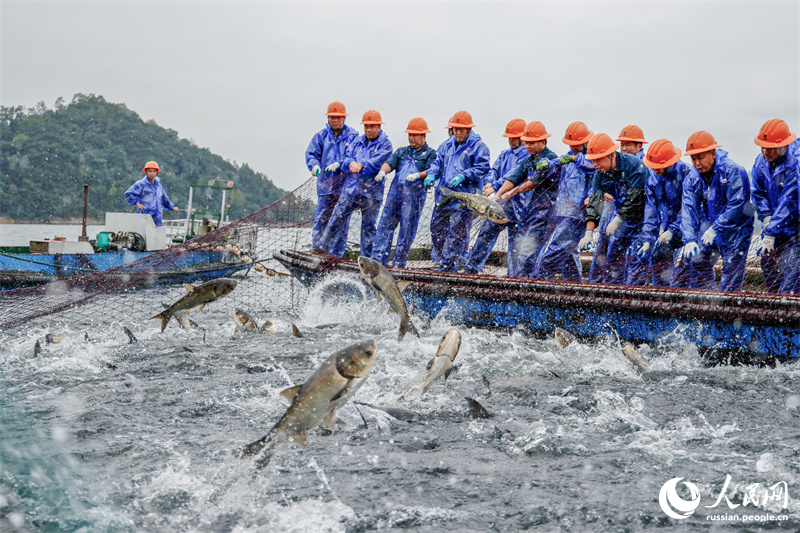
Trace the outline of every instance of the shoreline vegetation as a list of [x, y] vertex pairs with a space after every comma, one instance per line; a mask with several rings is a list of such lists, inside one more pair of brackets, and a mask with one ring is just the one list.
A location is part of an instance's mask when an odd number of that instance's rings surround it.
[[[102, 96], [78, 94], [68, 104], [60, 97], [52, 110], [42, 102], [31, 108], [0, 106], [0, 198], [0, 223], [29, 223], [33, 224], [82, 223], [83, 185], [89, 184], [88, 220], [103, 225], [106, 212], [135, 212], [124, 199], [124, 192], [136, 181], [144, 176], [141, 169], [145, 162], [155, 159], [163, 169], [159, 176], [172, 202], [179, 207], [187, 206], [190, 184], [208, 184], [211, 180], [220, 186], [230, 181], [235, 185], [229, 196], [230, 218], [234, 221], [283, 197], [287, 193], [276, 187], [266, 175], [255, 171], [247, 165], [226, 160], [207, 149], [199, 147], [190, 139], [179, 138], [176, 131], [160, 126], [153, 120], [146, 121], [123, 104], [109, 103]], [[206, 208], [204, 198], [196, 194], [193, 201], [198, 208]], [[216, 199], [208, 208], [219, 208]]]

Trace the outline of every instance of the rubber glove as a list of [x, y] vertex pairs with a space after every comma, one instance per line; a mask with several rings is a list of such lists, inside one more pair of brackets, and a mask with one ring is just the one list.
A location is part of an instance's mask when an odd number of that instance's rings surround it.
[[570, 163], [574, 161], [575, 157], [571, 155], [565, 155], [558, 159], [560, 164], [565, 165]]
[[667, 231], [662, 232], [659, 237], [659, 243], [663, 245], [667, 244], [671, 241], [673, 237], [673, 233], [669, 230], [665, 230]]
[[436, 177], [436, 176], [432, 174], [428, 174], [426, 178], [423, 183], [426, 188], [430, 187], [434, 184]]
[[465, 181], [465, 177], [461, 174], [460, 174], [451, 180], [450, 185], [451, 188], [456, 187]]
[[536, 166], [536, 170], [540, 170], [539, 171], [547, 169], [549, 166], [549, 161], [546, 159], [542, 159], [542, 160], [538, 162]]
[[593, 251], [595, 247], [594, 238], [594, 230], [586, 230], [584, 237], [579, 241], [578, 245], [580, 251]]
[[608, 237], [612, 237], [622, 222], [622, 220], [617, 214], [608, 225], [606, 229], [606, 233]]
[[374, 177], [375, 181], [379, 183], [382, 182], [385, 177], [386, 173], [386, 172], [382, 170], [378, 172], [378, 174]]
[[340, 168], [340, 164], [339, 162], [335, 162], [325, 167], [325, 172], [335, 172]]
[[412, 182], [421, 178], [420, 173], [412, 173], [407, 176], [406, 179], [407, 182]]
[[708, 247], [713, 243], [715, 238], [717, 234], [713, 227], [709, 227], [707, 231], [703, 235], [701, 238], [701, 242], [704, 246]]
[[319, 165], [314, 165], [314, 166], [311, 170], [311, 174], [314, 178], [315, 177], [319, 176], [321, 169]]
[[637, 257], [639, 261], [643, 261], [647, 258], [647, 253], [651, 246], [649, 242], [644, 242], [640, 247], [636, 253]]
[[772, 253], [774, 250], [774, 245], [775, 237], [766, 235], [762, 236], [761, 243], [757, 253], [758, 257], [762, 255], [762, 253], [766, 255]]

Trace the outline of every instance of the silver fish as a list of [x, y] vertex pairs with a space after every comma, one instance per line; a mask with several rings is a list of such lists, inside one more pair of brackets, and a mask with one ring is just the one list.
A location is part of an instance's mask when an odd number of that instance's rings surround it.
[[201, 311], [207, 303], [212, 302], [228, 294], [236, 287], [237, 283], [235, 280], [224, 278], [217, 279], [205, 282], [195, 287], [187, 284], [186, 285], [188, 293], [161, 313], [150, 319], [162, 319], [161, 331], [163, 332], [172, 316], [179, 310], [189, 310], [195, 307], [199, 307]]
[[247, 312], [236, 307], [233, 307], [232, 312], [237, 331], [251, 332], [255, 332], [259, 329], [255, 320]]
[[378, 294], [378, 300], [382, 298], [386, 300], [394, 311], [400, 315], [401, 319], [400, 328], [398, 336], [398, 340], [402, 340], [406, 333], [411, 332], [419, 338], [419, 334], [411, 321], [405, 302], [401, 294], [400, 289], [394, 279], [386, 268], [379, 262], [364, 256], [359, 256], [358, 261], [359, 268], [362, 274], [366, 279], [368, 283]]
[[299, 444], [306, 448], [306, 432], [321, 424], [332, 431], [334, 427], [336, 410], [343, 405], [365, 381], [374, 363], [377, 352], [377, 343], [373, 340], [349, 346], [333, 354], [324, 361], [305, 383], [284, 390], [281, 394], [292, 402], [286, 412], [266, 436], [247, 445], [240, 453], [241, 458], [252, 456], [264, 449], [262, 456], [256, 461], [256, 469], [260, 470], [268, 465], [277, 445], [286, 442]]
[[508, 217], [502, 206], [495, 201], [481, 194], [473, 194], [462, 192], [455, 192], [443, 186], [439, 188], [444, 196], [438, 205], [439, 209], [454, 201], [461, 201], [462, 205], [477, 215], [485, 217], [492, 222], [499, 224], [505, 224], [509, 222]]
[[559, 327], [556, 327], [554, 333], [554, 337], [558, 346], [562, 349], [567, 347], [570, 344], [575, 341], [576, 337], [572, 334], [565, 330]]
[[627, 359], [633, 363], [641, 372], [645, 372], [649, 370], [649, 364], [647, 361], [638, 351], [632, 344], [626, 344], [622, 349], [623, 352]]
[[456, 329], [451, 329], [444, 334], [441, 341], [436, 354], [427, 364], [425, 369], [416, 376], [407, 382], [398, 392], [398, 400], [402, 399], [403, 395], [413, 387], [420, 385], [422, 388], [422, 393], [425, 394], [435, 380], [444, 375], [446, 380], [452, 370], [452, 364], [460, 348], [461, 342], [461, 333]]
[[269, 333], [273, 333], [277, 331], [277, 327], [273, 321], [269, 319], [267, 319], [262, 325], [259, 330], [260, 333], [264, 333], [265, 334]]

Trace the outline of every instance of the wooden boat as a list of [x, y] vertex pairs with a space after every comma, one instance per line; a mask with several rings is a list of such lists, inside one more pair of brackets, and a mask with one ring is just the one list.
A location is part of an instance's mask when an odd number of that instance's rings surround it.
[[[625, 341], [656, 343], [687, 341], [696, 344], [702, 353], [721, 360], [754, 362], [800, 358], [800, 297], [756, 292], [727, 293], [714, 291], [590, 284], [520, 278], [504, 278], [488, 275], [440, 273], [429, 269], [389, 269], [396, 280], [410, 283], [403, 293], [406, 303], [418, 313], [433, 317], [443, 315], [449, 320], [470, 326], [490, 328], [522, 328], [540, 335], [552, 335], [556, 326], [582, 337], [614, 336]], [[273, 254], [295, 277], [307, 286], [312, 286], [326, 276], [336, 273], [351, 274], [357, 281], [362, 279], [356, 261], [302, 251], [282, 250]]]

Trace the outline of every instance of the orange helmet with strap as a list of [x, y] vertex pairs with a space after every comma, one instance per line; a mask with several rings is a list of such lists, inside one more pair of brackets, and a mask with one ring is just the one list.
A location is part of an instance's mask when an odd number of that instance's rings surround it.
[[520, 138], [523, 134], [526, 126], [526, 122], [522, 119], [516, 118], [510, 121], [507, 125], [503, 137], [512, 138]]
[[667, 139], [658, 139], [651, 144], [643, 160], [644, 165], [652, 169], [662, 169], [670, 167], [674, 164], [681, 158], [682, 152]]
[[614, 142], [608, 134], [602, 133], [592, 136], [588, 143], [586, 159], [591, 160], [599, 159], [606, 156], [613, 154], [616, 150], [620, 148], [620, 144]]
[[142, 169], [142, 172], [146, 172], [148, 168], [149, 169], [154, 169], [158, 172], [160, 172], [160, 168], [157, 162], [153, 161], [148, 161]]
[[410, 120], [407, 128], [404, 132], [411, 134], [422, 134], [431, 133], [426, 122], [423, 118], [415, 117]]
[[708, 132], [700, 130], [694, 133], [689, 137], [687, 141], [685, 154], [690, 156], [696, 154], [716, 149], [722, 146], [721, 144], [717, 143], [713, 136]]
[[348, 116], [346, 109], [344, 104], [338, 101], [334, 101], [328, 105], [326, 116]]
[[566, 144], [570, 146], [574, 146], [587, 143], [593, 134], [588, 128], [584, 122], [580, 121], [575, 121], [567, 127], [563, 141]]
[[552, 136], [547, 132], [543, 123], [539, 121], [534, 121], [526, 125], [524, 132], [521, 138], [525, 142], [540, 141]]
[[375, 110], [369, 110], [364, 113], [362, 119], [361, 124], [384, 124], [381, 116], [379, 112]]
[[639, 126], [631, 124], [632, 125], [625, 126], [616, 140], [618, 141], [637, 142], [645, 144], [648, 142], [644, 140], [643, 130]]
[[472, 128], [475, 126], [473, 122], [472, 117], [470, 113], [466, 111], [459, 111], [454, 114], [449, 123], [447, 127], [456, 128]]
[[790, 131], [787, 123], [780, 119], [771, 119], [764, 124], [761, 128], [758, 135], [754, 140], [755, 144], [763, 148], [777, 148], [789, 145], [796, 139], [796, 135]]

